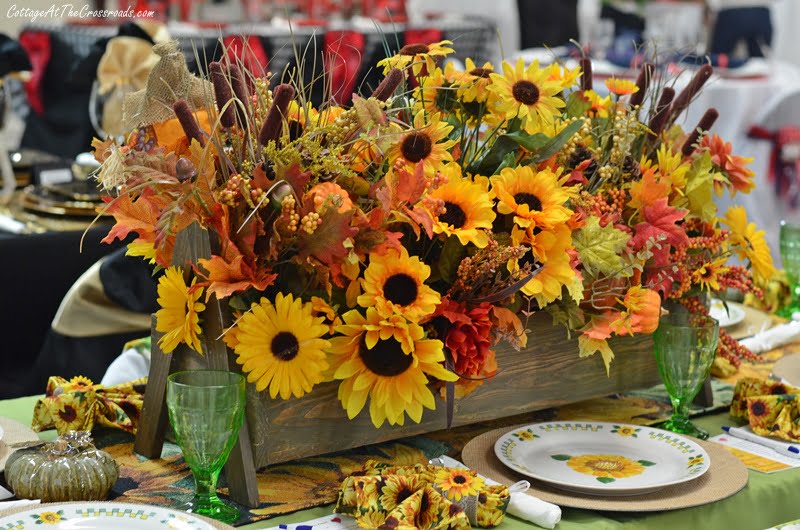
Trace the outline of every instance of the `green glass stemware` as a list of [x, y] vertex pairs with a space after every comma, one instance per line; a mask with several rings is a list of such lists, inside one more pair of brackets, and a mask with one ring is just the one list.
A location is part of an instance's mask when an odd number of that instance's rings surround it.
[[210, 370], [176, 372], [168, 377], [166, 398], [170, 422], [178, 443], [195, 479], [195, 493], [193, 499], [180, 508], [186, 511], [199, 514], [230, 524], [239, 520], [239, 513], [237, 509], [222, 502], [216, 494], [216, 484], [221, 470], [228, 458], [242, 426], [245, 403], [245, 379], [241, 374]]
[[780, 227], [780, 252], [782, 264], [787, 276], [791, 290], [791, 301], [789, 305], [780, 309], [776, 314], [789, 319], [793, 319], [795, 313], [800, 313], [800, 225], [787, 223], [783, 220]]
[[716, 352], [719, 333], [718, 321], [706, 316], [677, 312], [672, 312], [661, 317], [658, 328], [654, 334], [654, 347], [659, 373], [670, 397], [673, 407], [673, 416], [659, 427], [663, 429], [704, 439], [708, 438], [708, 433], [689, 422], [689, 407], [708, 377]]

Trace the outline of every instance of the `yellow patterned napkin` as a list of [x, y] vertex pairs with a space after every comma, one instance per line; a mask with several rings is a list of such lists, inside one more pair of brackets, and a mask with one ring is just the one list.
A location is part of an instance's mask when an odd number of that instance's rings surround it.
[[106, 387], [102, 385], [95, 385], [90, 379], [80, 376], [74, 377], [69, 381], [61, 377], [53, 376], [49, 378], [45, 397], [39, 399], [35, 406], [32, 425], [32, 429], [37, 432], [54, 428], [62, 435], [70, 430], [90, 431], [97, 425], [120, 429], [135, 434], [142, 408], [144, 389], [147, 377], [119, 385]]
[[488, 528], [495, 527], [503, 521], [510, 497], [509, 489], [503, 485], [489, 486], [474, 471], [419, 464], [412, 466], [390, 466], [373, 461], [368, 461], [363, 472], [346, 478], [341, 486], [335, 512], [353, 516], [361, 528], [391, 528], [399, 530], [419, 529], [424, 530], [468, 530], [473, 525]]
[[793, 387], [776, 381], [764, 380], [753, 378], [742, 378], [736, 385], [730, 411], [731, 416], [737, 419], [748, 422], [754, 433], [764, 436], [773, 436], [792, 441], [800, 441], [800, 426], [797, 422], [800, 418], [800, 402], [798, 398], [800, 388]]

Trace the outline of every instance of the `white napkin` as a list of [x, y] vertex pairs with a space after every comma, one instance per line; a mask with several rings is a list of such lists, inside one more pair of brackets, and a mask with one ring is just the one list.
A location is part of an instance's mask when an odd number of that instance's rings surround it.
[[[511, 496], [508, 508], [508, 513], [516, 517], [526, 520], [544, 528], [552, 529], [561, 521], [561, 509], [556, 505], [549, 503], [525, 493], [530, 486], [525, 480], [510, 487]], [[467, 468], [462, 463], [445, 455], [438, 459], [444, 466], [454, 468]], [[497, 485], [498, 483], [488, 478], [483, 477], [486, 483], [490, 485]], [[525, 483], [523, 488], [517, 486]]]
[[11, 232], [9, 233], [20, 234], [24, 232], [26, 228], [25, 224], [18, 221], [6, 215], [0, 215], [0, 231]]
[[755, 353], [761, 353], [794, 341], [800, 339], [800, 321], [792, 321], [792, 322], [780, 325], [756, 334], [752, 337], [740, 340], [740, 344], [746, 347]]

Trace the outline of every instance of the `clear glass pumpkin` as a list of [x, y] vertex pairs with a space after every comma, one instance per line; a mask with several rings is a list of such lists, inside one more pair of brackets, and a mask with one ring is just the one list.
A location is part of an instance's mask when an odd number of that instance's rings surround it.
[[119, 476], [117, 464], [109, 454], [95, 448], [88, 433], [71, 431], [67, 434], [46, 445], [39, 450], [24, 453], [9, 463], [5, 473], [7, 482], [19, 499], [39, 499], [43, 502], [57, 502], [91, 500], [104, 500]]

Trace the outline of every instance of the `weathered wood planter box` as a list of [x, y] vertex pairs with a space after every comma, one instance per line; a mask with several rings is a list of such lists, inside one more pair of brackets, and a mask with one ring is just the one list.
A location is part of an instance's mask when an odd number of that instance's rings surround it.
[[[599, 396], [652, 386], [660, 382], [652, 349], [652, 338], [647, 335], [621, 338], [610, 341], [616, 356], [608, 377], [599, 354], [581, 360], [578, 355], [577, 337], [568, 341], [565, 329], [553, 325], [549, 314], [536, 314], [528, 323], [530, 332], [527, 349], [519, 352], [502, 345], [497, 351], [498, 374], [467, 397], [456, 400], [453, 425], [457, 426], [515, 415]], [[243, 504], [257, 504], [258, 496], [255, 484], [255, 470], [271, 464], [439, 430], [446, 429], [446, 402], [439, 399], [436, 411], [424, 410], [422, 423], [417, 424], [407, 418], [404, 426], [385, 425], [377, 430], [371, 423], [367, 406], [355, 420], [349, 420], [337, 397], [339, 381], [319, 385], [307, 396], [287, 400], [271, 399], [268, 392], [256, 393], [254, 384], [247, 384], [247, 419], [226, 470], [233, 495]], [[161, 353], [156, 345], [160, 335], [153, 324], [153, 355], [143, 414], [135, 446], [136, 452], [152, 458], [160, 456], [167, 421], [164, 403], [166, 379], [168, 373], [184, 369], [209, 368], [238, 371], [235, 356], [220, 338], [228, 318], [221, 304], [212, 298], [203, 315], [203, 333], [206, 338], [207, 355], [201, 356], [182, 345], [170, 355]], [[193, 255], [204, 247], [209, 254], [207, 235], [203, 244], [192, 242]]]

